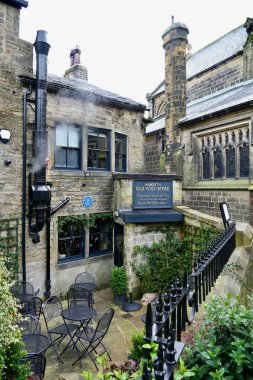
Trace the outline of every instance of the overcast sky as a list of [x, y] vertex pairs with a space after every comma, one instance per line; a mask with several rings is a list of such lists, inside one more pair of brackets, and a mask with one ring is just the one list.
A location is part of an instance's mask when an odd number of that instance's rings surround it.
[[253, 17], [253, 0], [234, 1], [230, 0], [87, 0], [28, 0], [28, 8], [21, 9], [20, 38], [34, 43], [37, 30], [46, 30], [51, 48], [49, 52], [49, 73], [61, 76], [70, 65], [69, 51], [79, 44], [81, 51], [81, 63], [88, 68], [88, 78], [89, 82], [100, 87], [140, 102], [146, 105], [146, 94], [154, 90], [157, 85], [164, 79], [164, 54], [161, 37], [164, 31], [171, 23], [171, 16], [174, 16], [175, 22], [184, 22], [189, 30], [188, 41], [192, 48], [191, 53], [196, 51], [245, 22], [247, 17]]

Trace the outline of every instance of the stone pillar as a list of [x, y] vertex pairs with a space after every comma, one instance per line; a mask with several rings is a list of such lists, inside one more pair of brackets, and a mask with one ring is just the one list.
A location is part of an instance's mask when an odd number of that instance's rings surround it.
[[184, 23], [175, 23], [172, 18], [172, 25], [167, 29], [165, 31], [162, 37], [163, 39], [163, 45], [165, 52], [165, 117], [166, 139], [166, 173], [180, 175], [182, 174], [181, 163], [181, 135], [178, 123], [181, 118], [185, 116], [186, 112], [186, 50], [188, 29]]
[[252, 79], [253, 79], [253, 18], [247, 18], [247, 19], [244, 25], [248, 34], [248, 35], [243, 51], [243, 70], [244, 80], [246, 81]]
[[79, 47], [77, 45], [74, 50], [73, 48], [70, 53], [70, 68], [67, 70], [66, 71], [64, 75], [67, 78], [76, 78], [88, 81], [88, 73], [87, 68], [81, 65], [80, 54], [81, 56], [81, 51]]

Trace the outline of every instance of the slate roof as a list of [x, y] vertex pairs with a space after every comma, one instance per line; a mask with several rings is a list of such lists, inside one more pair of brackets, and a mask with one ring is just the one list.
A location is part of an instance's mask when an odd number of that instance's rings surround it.
[[12, 6], [16, 8], [21, 9], [23, 7], [25, 7], [25, 9], [28, 5], [28, 1], [22, 0], [1, 0], [2, 2]]
[[[116, 107], [124, 109], [135, 110], [135, 111], [144, 112], [147, 106], [131, 99], [103, 89], [92, 84], [84, 80], [75, 78], [71, 78], [71, 79], [50, 74], [49, 73], [48, 78], [47, 87], [48, 91], [58, 92], [60, 91], [64, 94], [74, 97], [84, 98], [89, 100], [93, 102]], [[24, 76], [20, 76], [21, 82], [25, 84], [31, 84], [35, 87], [36, 80], [35, 78]]]
[[48, 88], [57, 90], [61, 89], [70, 90], [76, 93], [86, 96], [95, 102], [99, 101], [104, 104], [119, 106], [123, 108], [127, 108], [142, 111], [146, 110], [146, 106], [129, 98], [123, 97], [115, 93], [105, 90], [90, 83], [84, 80], [76, 78], [71, 78], [59, 77], [55, 75], [48, 75]]
[[[186, 109], [186, 117], [180, 120], [178, 124], [184, 124], [199, 120], [203, 120], [206, 118], [214, 117], [217, 114], [226, 112], [231, 111], [236, 108], [241, 108], [245, 106], [253, 106], [253, 79], [248, 81], [239, 83], [232, 87], [229, 87], [219, 92], [214, 93], [210, 95], [187, 104]], [[161, 129], [165, 127], [165, 117], [162, 117], [154, 122], [149, 124], [146, 128], [146, 133], [148, 134], [156, 131]]]
[[147, 125], [146, 130], [146, 134], [152, 133], [154, 132], [162, 129], [165, 128], [165, 118], [164, 116], [151, 123]]
[[186, 123], [195, 120], [213, 116], [218, 113], [228, 111], [232, 111], [236, 107], [241, 108], [244, 106], [253, 106], [253, 80], [248, 80], [250, 81], [240, 83], [232, 87], [229, 87], [224, 90], [215, 93], [198, 100], [192, 102], [187, 105], [186, 110], [186, 117], [180, 120], [180, 124]]
[[159, 94], [164, 92], [165, 90], [165, 80], [163, 80], [151, 93], [147, 94], [147, 99], [152, 99], [150, 98], [154, 97]]
[[189, 56], [187, 60], [186, 69], [186, 75], [187, 79], [198, 74], [203, 71], [222, 62], [235, 55], [242, 51], [247, 38], [247, 33], [245, 28], [241, 25], [220, 38], [211, 43], [195, 53]]
[[[228, 33], [204, 47], [198, 51], [192, 54], [187, 58], [186, 67], [186, 78], [189, 79], [214, 66], [242, 52], [245, 43], [247, 38], [247, 33], [245, 27], [242, 25], [239, 26]], [[157, 95], [165, 90], [165, 80], [163, 80], [147, 97], [152, 97]]]

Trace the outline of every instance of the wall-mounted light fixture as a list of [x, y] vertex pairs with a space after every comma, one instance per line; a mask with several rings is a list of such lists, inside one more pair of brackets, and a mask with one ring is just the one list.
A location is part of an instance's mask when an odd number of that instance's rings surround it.
[[221, 202], [219, 205], [225, 229], [227, 229], [229, 226], [231, 221], [230, 216], [228, 210], [227, 203], [225, 202]]
[[0, 129], [0, 138], [3, 143], [7, 143], [10, 139], [11, 135], [11, 132], [10, 131], [6, 129], [2, 129], [1, 131]]

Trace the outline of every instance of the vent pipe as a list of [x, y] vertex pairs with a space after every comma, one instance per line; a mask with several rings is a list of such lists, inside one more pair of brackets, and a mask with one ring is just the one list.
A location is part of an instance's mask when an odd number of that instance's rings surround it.
[[35, 218], [35, 223], [30, 224], [30, 232], [33, 237], [33, 242], [36, 243], [40, 241], [38, 233], [43, 229], [47, 216], [47, 210], [50, 206], [51, 194], [50, 186], [47, 185], [46, 180], [46, 159], [48, 152], [48, 142], [46, 127], [46, 116], [47, 94], [47, 68], [48, 54], [50, 47], [47, 41], [47, 32], [42, 30], [38, 30], [34, 45], [36, 54], [36, 97], [35, 120], [35, 130], [33, 136], [33, 149], [34, 160], [33, 171], [34, 177], [33, 181], [34, 185], [30, 188], [30, 205], [32, 209], [32, 213]]

